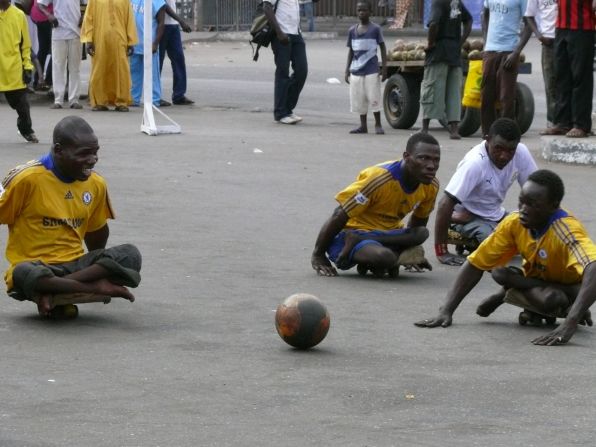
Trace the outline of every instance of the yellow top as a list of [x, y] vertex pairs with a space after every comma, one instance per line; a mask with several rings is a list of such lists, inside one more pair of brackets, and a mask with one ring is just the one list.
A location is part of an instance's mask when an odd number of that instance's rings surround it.
[[397, 161], [390, 161], [364, 169], [359, 175], [356, 181], [342, 191], [337, 194], [335, 198], [349, 217], [346, 228], [350, 229], [373, 230], [381, 230], [386, 231], [404, 227], [403, 218], [411, 212], [418, 218], [427, 218], [434, 208], [435, 201], [439, 188], [439, 183], [436, 177], [430, 185], [420, 184], [414, 191], [407, 191], [401, 183], [402, 175], [401, 159]]
[[10, 91], [24, 89], [26, 86], [23, 81], [23, 70], [33, 70], [33, 66], [31, 60], [31, 45], [26, 16], [21, 10], [11, 5], [4, 11], [0, 10], [0, 91]]
[[14, 168], [5, 178], [0, 189], [0, 223], [8, 225], [9, 232], [6, 250], [6, 256], [11, 265], [5, 275], [8, 290], [12, 289], [12, 272], [16, 264], [25, 261], [39, 260], [48, 264], [69, 262], [78, 258], [84, 254], [83, 244], [86, 233], [96, 231], [106, 225], [107, 219], [114, 217], [107, 191], [105, 180], [95, 172], [85, 181], [63, 181], [55, 175], [50, 155]]
[[511, 213], [499, 224], [495, 230], [468, 258], [468, 262], [482, 270], [490, 270], [496, 267], [505, 265], [515, 254], [520, 254], [523, 259], [523, 268], [525, 276], [544, 280], [550, 282], [565, 284], [575, 284], [581, 282], [585, 267], [596, 260], [596, 248], [580, 221], [560, 208], [552, 217], [545, 230], [538, 234], [531, 231], [521, 225], [518, 212]]

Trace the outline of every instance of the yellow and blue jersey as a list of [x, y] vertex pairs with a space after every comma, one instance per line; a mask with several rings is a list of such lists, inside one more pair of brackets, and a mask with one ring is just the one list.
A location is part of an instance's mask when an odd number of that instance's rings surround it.
[[430, 185], [420, 184], [413, 190], [409, 190], [402, 184], [402, 160], [385, 162], [365, 169], [359, 173], [357, 180], [342, 191], [337, 194], [335, 198], [349, 218], [345, 229], [376, 230], [392, 230], [404, 227], [403, 219], [411, 212], [417, 217], [423, 219], [428, 217], [434, 208], [436, 198], [439, 188], [439, 182], [435, 177]]
[[14, 168], [3, 181], [0, 191], [0, 223], [8, 225], [9, 230], [6, 253], [10, 266], [5, 275], [8, 290], [12, 289], [12, 273], [14, 266], [20, 262], [38, 260], [48, 264], [69, 262], [78, 258], [84, 254], [83, 242], [86, 233], [96, 231], [106, 225], [107, 219], [114, 219], [105, 180], [94, 171], [86, 181], [74, 181], [61, 177], [54, 167], [52, 157], [48, 154], [42, 158]]
[[580, 221], [563, 209], [559, 209], [550, 219], [545, 229], [538, 233], [523, 227], [519, 219], [519, 212], [514, 212], [509, 215], [499, 224], [495, 230], [468, 258], [468, 262], [482, 270], [490, 270], [497, 267], [506, 265], [516, 253], [523, 257], [523, 268], [525, 276], [544, 280], [550, 282], [565, 284], [575, 284], [581, 282], [585, 267], [592, 262], [596, 261], [596, 248]]

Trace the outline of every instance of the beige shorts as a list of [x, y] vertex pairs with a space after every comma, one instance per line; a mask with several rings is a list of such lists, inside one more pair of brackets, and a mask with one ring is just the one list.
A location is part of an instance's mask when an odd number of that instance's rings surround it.
[[370, 112], [379, 112], [381, 109], [381, 79], [378, 73], [367, 75], [364, 76], [350, 75], [350, 97], [351, 111], [360, 115], [364, 115], [368, 113], [370, 107]]

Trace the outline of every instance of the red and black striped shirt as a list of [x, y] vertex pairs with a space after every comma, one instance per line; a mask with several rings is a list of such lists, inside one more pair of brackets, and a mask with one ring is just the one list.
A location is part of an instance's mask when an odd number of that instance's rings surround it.
[[556, 25], [557, 28], [561, 29], [594, 31], [595, 23], [594, 12], [592, 8], [592, 0], [558, 0], [558, 15]]

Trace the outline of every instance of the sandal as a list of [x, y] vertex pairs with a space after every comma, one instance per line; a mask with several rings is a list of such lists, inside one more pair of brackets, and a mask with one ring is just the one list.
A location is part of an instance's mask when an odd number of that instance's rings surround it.
[[588, 137], [588, 133], [584, 131], [584, 130], [580, 128], [574, 127], [565, 134], [566, 137], [571, 138], [584, 138]]
[[552, 136], [557, 135], [565, 135], [571, 130], [568, 128], [567, 128], [555, 126], [554, 127], [548, 128], [541, 132], [540, 131], [540, 135]]

